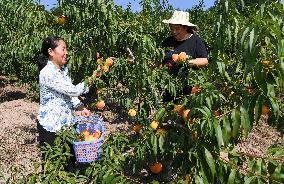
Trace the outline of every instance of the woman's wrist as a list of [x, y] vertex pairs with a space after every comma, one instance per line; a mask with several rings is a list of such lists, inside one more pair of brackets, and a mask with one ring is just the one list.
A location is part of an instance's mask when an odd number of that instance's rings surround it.
[[85, 86], [89, 86], [89, 79], [87, 77], [84, 81]]
[[75, 111], [80, 111], [84, 109], [85, 107], [83, 103], [78, 104], [75, 108]]
[[93, 83], [92, 81], [92, 77], [89, 77], [85, 78], [84, 82], [86, 87], [90, 87]]
[[92, 112], [91, 114], [90, 109], [89, 111], [86, 107], [82, 106], [81, 108], [76, 111], [75, 110], [75, 115], [79, 116], [83, 116], [88, 117], [92, 115]]

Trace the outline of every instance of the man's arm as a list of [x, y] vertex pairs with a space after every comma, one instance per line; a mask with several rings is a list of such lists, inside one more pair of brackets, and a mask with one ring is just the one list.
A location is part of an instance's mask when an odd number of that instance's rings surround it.
[[192, 59], [187, 62], [187, 64], [192, 65], [198, 67], [198, 68], [207, 66], [208, 64], [208, 59], [206, 58], [195, 58], [197, 59]]

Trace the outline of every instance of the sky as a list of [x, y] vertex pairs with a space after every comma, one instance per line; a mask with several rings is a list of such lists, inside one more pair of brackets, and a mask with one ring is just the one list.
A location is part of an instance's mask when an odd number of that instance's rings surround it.
[[[192, 7], [199, 4], [199, 0], [168, 0], [169, 4], [173, 6], [175, 9], [179, 9], [184, 10]], [[140, 0], [114, 0], [115, 4], [120, 5], [122, 5], [123, 9], [124, 7], [125, 9], [130, 1], [132, 5], [132, 9], [135, 11], [139, 11], [139, 4]], [[55, 6], [56, 6], [57, 2], [57, 0], [34, 0], [41, 3], [39, 4], [41, 4], [45, 5], [45, 9], [48, 10], [49, 10]], [[204, 0], [205, 8], [206, 9], [214, 5], [215, 0]]]

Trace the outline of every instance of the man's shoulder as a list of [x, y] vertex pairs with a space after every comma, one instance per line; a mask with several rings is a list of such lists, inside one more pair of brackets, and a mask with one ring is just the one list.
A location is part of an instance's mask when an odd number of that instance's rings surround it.
[[172, 36], [168, 37], [167, 38], [163, 40], [162, 45], [164, 47], [166, 47], [173, 44], [175, 41], [174, 37]]
[[195, 41], [200, 42], [204, 42], [204, 41], [199, 35], [195, 34], [194, 33], [192, 37]]
[[173, 36], [171, 36], [167, 37], [165, 40], [164, 38], [164, 42], [170, 41], [174, 41], [175, 40]]

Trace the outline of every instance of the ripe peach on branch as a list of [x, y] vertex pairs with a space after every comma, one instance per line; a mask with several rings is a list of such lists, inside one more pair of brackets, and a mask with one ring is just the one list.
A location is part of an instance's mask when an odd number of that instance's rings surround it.
[[131, 118], [132, 117], [136, 116], [136, 112], [137, 113], [134, 109], [129, 109], [128, 114]]
[[105, 65], [109, 67], [113, 65], [113, 59], [109, 57], [109, 58], [106, 59], [105, 64]]
[[187, 60], [188, 58], [187, 54], [185, 52], [181, 52], [178, 56], [178, 58], [179, 62], [183, 62]]
[[105, 106], [105, 102], [102, 100], [98, 101], [96, 104], [96, 108], [100, 110], [102, 110]]
[[64, 24], [66, 20], [64, 15], [62, 15], [58, 17], [58, 23], [62, 25]]
[[155, 162], [150, 165], [150, 169], [152, 173], [157, 174], [161, 172], [162, 170], [162, 164], [159, 162]]
[[155, 130], [156, 130], [159, 124], [159, 122], [155, 120], [154, 120], [150, 123], [150, 127]]
[[134, 132], [139, 133], [141, 129], [141, 126], [139, 124], [135, 124], [133, 127], [133, 131], [136, 131]]

